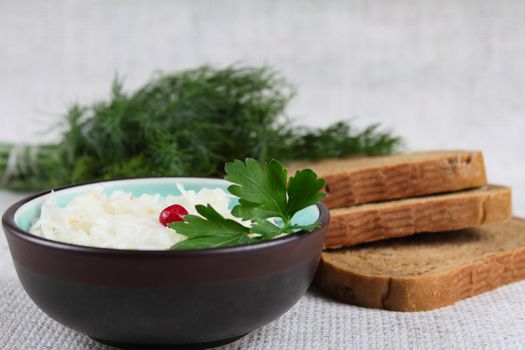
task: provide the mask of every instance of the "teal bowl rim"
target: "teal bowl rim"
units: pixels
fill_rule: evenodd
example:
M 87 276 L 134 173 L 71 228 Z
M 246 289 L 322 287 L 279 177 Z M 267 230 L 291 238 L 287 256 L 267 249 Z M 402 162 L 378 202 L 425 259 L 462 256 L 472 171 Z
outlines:
M 47 190 L 31 195 L 20 200 L 11 205 L 4 213 L 2 217 L 2 223 L 6 235 L 11 234 L 26 241 L 54 249 L 59 249 L 85 253 L 124 255 L 136 254 L 137 255 L 166 255 L 170 256 L 199 254 L 200 255 L 230 253 L 268 248 L 291 241 L 302 240 L 326 228 L 329 224 L 330 216 L 328 209 L 323 203 L 317 203 L 316 206 L 319 211 L 319 217 L 320 227 L 312 231 L 299 234 L 292 234 L 279 238 L 257 243 L 225 247 L 197 249 L 171 250 L 154 250 L 122 249 L 95 247 L 85 246 L 56 241 L 34 235 L 19 227 L 15 222 L 15 213 L 25 204 L 35 199 L 46 195 L 54 191 L 59 191 L 82 186 L 112 182 L 146 179 L 176 179 L 178 178 L 216 180 L 227 181 L 221 178 L 207 177 L 177 176 L 148 176 L 144 177 L 136 177 L 120 178 L 105 180 L 98 180 L 70 185 Z

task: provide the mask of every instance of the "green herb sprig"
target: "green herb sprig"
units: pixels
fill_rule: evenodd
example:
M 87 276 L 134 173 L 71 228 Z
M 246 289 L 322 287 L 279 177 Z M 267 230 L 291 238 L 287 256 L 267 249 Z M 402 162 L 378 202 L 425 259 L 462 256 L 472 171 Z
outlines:
M 121 80 L 117 79 L 113 82 L 110 98 L 90 105 L 73 105 L 64 115 L 61 123 L 62 137 L 56 144 L 33 146 L 0 145 L 0 187 L 23 191 L 38 190 L 99 179 L 127 177 L 165 175 L 174 176 L 224 176 L 224 163 L 235 159 L 254 158 L 261 161 L 276 159 L 286 162 L 297 160 L 313 160 L 354 155 L 377 155 L 390 153 L 398 148 L 400 139 L 374 125 L 361 131 L 353 128 L 346 122 L 340 122 L 325 128 L 308 128 L 292 122 L 285 116 L 286 107 L 295 94 L 295 88 L 275 71 L 267 67 L 230 66 L 222 69 L 204 66 L 194 69 L 168 74 L 160 74 L 133 93 L 125 91 Z
M 250 158 L 244 161 L 236 160 L 226 164 L 225 169 L 226 174 L 225 179 L 233 183 L 227 190 L 239 198 L 239 203 L 232 209 L 232 214 L 236 217 L 251 223 L 250 227 L 245 226 L 237 221 L 225 218 L 209 205 L 197 205 L 196 210 L 202 216 L 192 215 L 184 216 L 184 222 L 175 222 L 169 225 L 179 233 L 188 238 L 174 245 L 171 249 L 195 249 L 223 247 L 253 243 L 272 239 L 278 236 L 299 232 L 309 232 L 320 226 L 318 221 L 308 225 L 300 225 L 292 223 L 293 216 L 301 210 L 319 202 L 325 195 L 321 190 L 324 186 L 324 180 L 319 178 L 311 169 L 298 170 L 288 181 L 287 171 L 278 160 L 271 160 L 265 164 Z M 281 224 L 276 223 L 276 218 Z

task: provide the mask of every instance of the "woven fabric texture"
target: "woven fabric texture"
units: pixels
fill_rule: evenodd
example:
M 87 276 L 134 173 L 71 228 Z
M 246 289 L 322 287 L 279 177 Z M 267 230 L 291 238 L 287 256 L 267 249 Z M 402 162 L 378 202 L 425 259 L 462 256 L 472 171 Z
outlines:
M 525 283 L 520 282 L 436 311 L 416 313 L 401 313 L 367 309 L 346 305 L 330 300 L 315 290 L 311 290 L 288 312 L 279 319 L 222 349 L 227 350 L 244 349 L 389 349 L 521 349 L 525 344 Z M 14 278 L 2 278 L 0 286 L 0 343 L 2 349 L 72 349 L 111 349 L 93 341 L 86 336 L 62 326 L 48 317 L 35 306 Z

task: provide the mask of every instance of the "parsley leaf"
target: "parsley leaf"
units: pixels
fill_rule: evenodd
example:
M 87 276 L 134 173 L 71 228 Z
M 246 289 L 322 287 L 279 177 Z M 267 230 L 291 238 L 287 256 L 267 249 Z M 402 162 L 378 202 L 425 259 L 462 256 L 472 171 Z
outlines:
M 234 207 L 232 214 L 245 220 L 254 219 L 264 219 L 272 217 L 278 217 L 287 225 L 291 225 L 291 220 L 294 214 L 303 209 L 318 202 L 326 196 L 320 192 L 325 183 L 323 179 L 318 179 L 316 174 L 310 169 L 299 170 L 288 182 L 288 189 L 286 183 L 287 171 L 278 160 L 272 160 L 264 165 L 253 159 L 247 158 L 245 162 L 237 160 L 232 163 L 228 163 L 225 168 L 226 174 L 225 179 L 233 183 L 228 189 L 233 194 L 239 197 L 239 204 Z
M 246 217 L 246 212 L 261 218 L 266 217 L 282 217 L 286 215 L 287 207 L 286 188 L 287 172 L 277 160 L 271 160 L 265 165 L 256 160 L 248 157 L 244 162 L 237 160 L 226 164 L 225 169 L 226 174 L 225 179 L 235 184 L 228 188 L 229 192 L 240 198 L 239 208 L 235 213 L 243 213 L 242 218 L 248 219 L 251 217 Z
M 320 192 L 325 183 L 323 179 L 319 179 L 311 169 L 298 170 L 287 182 L 287 171 L 278 160 L 272 160 L 264 164 L 254 159 L 248 158 L 244 161 L 237 160 L 226 164 L 225 169 L 226 174 L 225 179 L 233 183 L 228 188 L 229 192 L 238 197 L 240 202 L 231 210 L 234 216 L 251 222 L 251 227 L 247 227 L 234 220 L 225 218 L 210 206 L 197 205 L 196 209 L 200 216 L 188 215 L 184 217 L 184 222 L 176 222 L 169 226 L 181 234 L 188 238 L 174 245 L 171 249 L 180 249 L 222 247 L 252 243 L 302 231 L 311 231 L 320 226 L 319 221 L 306 225 L 292 224 L 292 217 L 301 210 L 317 203 L 326 196 Z
M 296 230 L 310 232 L 319 227 L 320 227 L 320 225 L 319 221 L 314 222 L 314 223 L 306 225 L 294 225 L 292 226 L 292 230 Z
M 303 169 L 296 172 L 295 176 L 291 177 L 288 183 L 288 187 L 287 192 L 288 196 L 287 215 L 291 218 L 296 213 L 302 209 L 317 203 L 321 200 L 326 197 L 325 193 L 320 192 L 326 182 L 322 179 L 318 179 L 316 174 L 311 169 Z
M 197 205 L 196 209 L 202 217 L 194 215 L 186 215 L 183 222 L 174 222 L 168 226 L 174 229 L 179 233 L 186 236 L 187 239 L 174 245 L 171 249 L 186 249 L 222 247 L 251 243 L 252 239 L 248 236 L 250 229 L 233 220 L 225 218 L 208 204 L 207 206 Z
M 284 233 L 287 231 L 287 227 L 281 227 L 275 224 L 268 220 L 264 219 L 255 219 L 255 224 L 251 228 L 252 232 L 255 233 L 260 234 L 263 239 L 272 239 Z

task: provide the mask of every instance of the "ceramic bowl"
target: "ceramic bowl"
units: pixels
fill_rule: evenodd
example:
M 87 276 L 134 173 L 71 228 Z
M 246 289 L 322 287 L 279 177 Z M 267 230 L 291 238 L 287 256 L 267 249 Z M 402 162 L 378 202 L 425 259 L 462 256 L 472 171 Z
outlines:
M 122 250 L 87 247 L 57 242 L 35 236 L 27 232 L 31 223 L 38 215 L 47 191 L 22 200 L 10 207 L 3 215 L 2 222 L 16 270 L 22 285 L 32 300 L 53 319 L 100 342 L 123 348 L 142 348 L 179 346 L 201 348 L 229 343 L 270 322 L 284 313 L 302 297 L 311 283 L 318 264 L 329 219 L 328 211 L 322 204 L 304 209 L 293 218 L 305 224 L 320 219 L 321 227 L 313 232 L 288 236 L 257 244 L 223 248 L 177 251 Z M 122 190 L 138 195 L 145 193 L 180 194 L 175 183 L 181 183 L 188 189 L 227 187 L 228 183 L 220 179 L 163 177 L 118 180 L 97 182 L 108 192 Z M 82 184 L 54 190 L 60 205 L 65 205 L 73 196 L 88 191 L 94 184 Z

